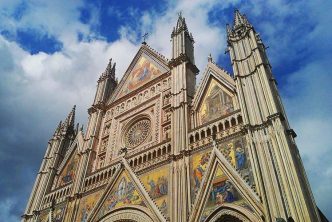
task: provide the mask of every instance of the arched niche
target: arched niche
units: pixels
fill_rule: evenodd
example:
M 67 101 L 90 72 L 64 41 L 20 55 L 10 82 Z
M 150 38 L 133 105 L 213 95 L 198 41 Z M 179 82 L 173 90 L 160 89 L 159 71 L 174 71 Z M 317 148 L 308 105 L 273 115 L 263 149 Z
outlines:
M 260 217 L 258 217 L 246 208 L 242 207 L 232 204 L 223 204 L 225 205 L 219 207 L 212 212 L 204 221 L 207 222 L 257 222 L 262 221 Z
M 110 212 L 101 218 L 98 222 L 152 222 L 157 221 L 153 216 L 148 213 L 149 211 L 147 208 L 139 206 L 129 206 L 131 207 L 126 207 L 118 208 Z

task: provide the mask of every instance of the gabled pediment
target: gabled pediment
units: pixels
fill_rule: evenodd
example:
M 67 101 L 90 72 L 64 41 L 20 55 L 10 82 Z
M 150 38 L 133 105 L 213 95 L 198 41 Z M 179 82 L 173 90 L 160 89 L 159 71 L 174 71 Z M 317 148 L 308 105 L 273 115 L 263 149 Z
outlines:
M 149 82 L 155 79 L 159 76 L 169 71 L 169 69 L 166 58 L 161 55 L 153 50 L 148 46 L 143 44 L 130 64 L 128 68 L 117 87 L 115 91 L 110 99 L 109 103 L 117 99 L 121 98 L 145 85 Z
M 215 64 L 213 62 L 209 62 L 203 74 L 202 80 L 201 81 L 196 92 L 192 103 L 194 107 L 196 110 L 198 106 L 203 97 L 207 87 L 208 87 L 210 82 L 211 82 L 211 79 L 214 79 L 231 93 L 235 94 L 236 86 L 235 88 L 235 83 L 232 77 L 223 69 L 219 67 Z
M 122 165 L 115 174 L 112 180 L 105 190 L 103 194 L 101 195 L 102 197 L 97 203 L 89 216 L 87 221 L 96 221 L 109 216 L 109 215 L 116 214 L 122 211 L 125 211 L 129 209 L 135 209 L 139 211 L 145 212 L 145 216 L 149 218 L 153 221 L 165 221 L 165 219 L 158 209 L 156 205 L 150 197 L 144 187 L 131 169 L 126 160 L 122 158 Z
M 244 180 L 238 172 L 234 169 L 232 165 L 217 148 L 213 148 L 207 168 L 206 172 L 203 178 L 202 183 L 198 192 L 197 197 L 192 207 L 192 210 L 189 221 L 203 221 L 214 212 L 223 208 L 231 209 L 242 212 L 247 217 L 256 219 L 251 221 L 260 221 L 259 215 L 262 215 L 262 204 L 260 201 L 258 196 Z
M 70 146 L 65 154 L 64 158 L 59 166 L 57 170 L 58 174 L 58 175 L 53 182 L 52 189 L 53 190 L 57 188 L 73 182 L 76 176 L 76 173 L 79 162 L 79 158 L 78 153 L 79 152 L 83 149 L 83 136 L 81 131 L 79 131 L 75 139 Z
M 235 110 L 236 105 L 235 86 L 234 80 L 222 69 L 217 66 L 213 63 L 209 62 L 204 74 L 202 81 L 195 95 L 193 102 L 193 108 L 198 116 L 199 124 L 203 124 L 228 114 Z

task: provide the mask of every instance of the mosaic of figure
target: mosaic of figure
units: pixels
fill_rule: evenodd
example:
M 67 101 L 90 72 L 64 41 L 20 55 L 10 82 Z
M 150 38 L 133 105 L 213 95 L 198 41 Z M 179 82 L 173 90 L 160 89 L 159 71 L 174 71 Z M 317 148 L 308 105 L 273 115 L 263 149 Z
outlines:
M 168 183 L 167 179 L 163 176 L 160 177 L 159 176 L 156 182 L 154 179 L 150 179 L 150 181 L 148 177 L 149 182 L 148 182 L 150 187 L 149 188 L 149 192 L 150 196 L 154 199 L 167 194 L 168 190 Z
M 247 203 L 245 201 L 237 191 L 235 187 L 230 181 L 226 175 L 225 175 L 220 167 L 218 167 L 213 180 L 212 185 L 210 189 L 210 193 L 204 209 L 203 213 L 201 217 L 201 221 L 204 221 L 217 207 L 221 206 L 225 203 L 230 203 L 238 205 L 245 207 L 247 207 Z
M 49 218 L 49 210 L 45 210 L 41 212 L 37 220 L 37 222 L 48 222 Z
M 193 169 L 194 187 L 194 192 L 196 192 L 200 187 L 201 182 L 209 160 L 210 154 L 210 152 L 205 152 L 207 153 L 198 154 L 198 155 L 193 157 Z
M 66 204 L 61 204 L 57 206 L 56 206 L 54 210 L 53 217 L 53 221 L 56 222 L 62 222 L 64 218 L 63 219 L 64 215 L 66 206 Z
M 167 204 L 165 198 L 160 206 L 160 209 L 163 214 L 166 215 L 167 215 Z
M 74 154 L 74 155 L 69 162 L 64 168 L 60 176 L 59 181 L 59 186 L 62 186 L 69 183 L 73 181 L 75 177 L 75 173 L 78 160 L 78 158 L 76 154 Z
M 149 172 L 141 176 L 141 180 L 143 184 L 147 190 L 151 198 L 154 199 L 157 205 L 161 211 L 164 215 L 167 215 L 167 208 L 168 180 L 168 166 L 164 166 L 157 169 L 152 172 Z
M 221 86 L 216 80 L 212 79 L 212 80 L 209 87 L 207 91 L 199 112 L 200 114 L 201 123 L 203 124 L 210 121 L 227 114 L 233 111 L 234 110 L 233 101 L 232 97 L 223 90 Z
M 254 185 L 254 181 L 251 168 L 250 166 L 250 162 L 248 158 L 247 151 L 245 145 L 245 139 L 243 138 L 236 138 L 221 144 L 218 144 L 218 148 L 224 156 L 231 164 L 232 166 L 240 172 L 244 179 L 248 180 L 250 185 Z
M 146 57 L 142 56 L 138 61 L 133 70 L 126 81 L 122 91 L 119 96 L 123 96 L 132 91 L 136 89 L 161 74 L 161 73 L 160 69 L 156 67 L 153 63 L 149 61 Z
M 237 168 L 239 169 L 243 169 L 245 167 L 246 157 L 244 150 L 240 147 L 237 147 L 236 150 L 236 158 Z
M 111 210 L 117 206 L 119 205 L 130 204 L 141 204 L 142 201 L 134 187 L 133 183 L 129 181 L 124 177 L 123 177 L 120 182 L 116 191 L 110 195 L 108 199 L 107 198 L 108 205 L 108 209 Z
M 145 206 L 144 202 L 143 201 L 134 186 L 133 182 L 129 180 L 129 178 L 127 174 L 123 172 L 121 176 L 120 176 L 118 181 L 113 188 L 111 192 L 108 196 L 101 209 L 98 215 L 99 219 L 101 217 L 110 211 L 116 208 L 128 205 L 138 205 Z
M 104 190 L 100 190 L 90 195 L 83 197 L 81 201 L 80 208 L 78 211 L 78 217 L 76 221 L 83 222 L 87 222 L 88 217 L 91 211 L 96 204 L 100 197 L 103 191 Z

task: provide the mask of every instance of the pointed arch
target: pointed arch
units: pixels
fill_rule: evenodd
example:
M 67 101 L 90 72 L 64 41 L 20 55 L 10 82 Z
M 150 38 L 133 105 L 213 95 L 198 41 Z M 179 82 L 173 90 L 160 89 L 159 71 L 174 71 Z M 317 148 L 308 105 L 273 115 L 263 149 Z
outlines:
M 154 222 L 154 218 L 151 214 L 146 211 L 146 208 L 138 206 L 129 206 L 131 205 L 124 207 L 116 209 L 103 216 L 102 218 L 97 221 L 100 222 L 114 222 L 128 220 L 128 221 L 143 222 Z
M 209 222 L 225 222 L 229 221 L 238 222 L 254 222 L 262 220 L 256 216 L 251 212 L 243 207 L 232 204 L 223 204 L 225 205 L 219 207 L 212 212 L 204 221 Z

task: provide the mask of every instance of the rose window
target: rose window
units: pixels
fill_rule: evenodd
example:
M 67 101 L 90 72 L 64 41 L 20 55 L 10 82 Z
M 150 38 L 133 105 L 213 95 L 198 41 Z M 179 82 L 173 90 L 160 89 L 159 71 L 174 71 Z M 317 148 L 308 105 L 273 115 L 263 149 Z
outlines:
M 149 119 L 145 118 L 146 119 L 142 119 L 136 122 L 129 128 L 125 134 L 125 143 L 126 147 L 131 148 L 137 147 L 138 146 L 144 142 L 150 134 L 151 128 L 151 123 Z

